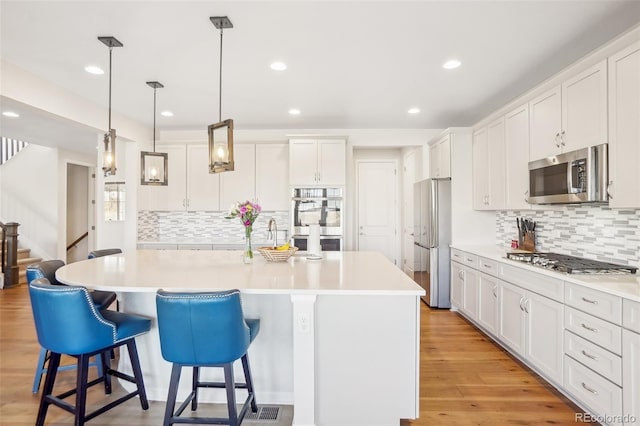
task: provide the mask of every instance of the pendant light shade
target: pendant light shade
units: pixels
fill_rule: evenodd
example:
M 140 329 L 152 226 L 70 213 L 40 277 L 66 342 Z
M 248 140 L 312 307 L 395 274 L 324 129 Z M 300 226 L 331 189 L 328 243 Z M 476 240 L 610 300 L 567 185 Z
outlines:
M 141 185 L 151 185 L 164 186 L 168 185 L 168 153 L 157 153 L 155 148 L 156 142 L 156 90 L 164 87 L 160 82 L 154 81 L 145 83 L 154 89 L 153 116 L 153 152 L 149 152 L 145 151 L 141 152 Z
M 219 16 L 209 18 L 216 28 L 220 30 L 219 91 L 219 115 L 218 122 L 208 126 L 209 150 L 209 173 L 216 173 L 234 170 L 233 147 L 233 119 L 222 120 L 222 62 L 223 30 L 233 28 L 233 25 L 227 16 Z
M 108 129 L 104 136 L 104 140 L 103 163 L 102 167 L 105 177 L 115 175 L 117 170 L 116 165 L 116 130 L 111 127 L 111 81 L 112 59 L 112 49 L 115 47 L 121 47 L 124 45 L 114 37 L 110 36 L 101 36 L 97 38 L 109 48 L 109 75 L 108 116 Z

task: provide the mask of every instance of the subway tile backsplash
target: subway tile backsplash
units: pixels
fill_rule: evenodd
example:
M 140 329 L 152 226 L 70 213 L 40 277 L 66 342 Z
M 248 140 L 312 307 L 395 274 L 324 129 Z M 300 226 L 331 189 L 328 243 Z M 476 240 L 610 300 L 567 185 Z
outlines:
M 512 239 L 517 239 L 516 217 L 523 217 L 536 221 L 536 250 L 565 254 L 640 267 L 640 210 L 621 210 L 592 206 L 565 206 L 556 210 L 534 211 L 505 211 L 497 212 L 496 221 L 496 230 L 497 244 L 502 247 L 509 247 Z
M 244 228 L 238 218 L 228 219 L 223 218 L 228 212 L 194 211 L 152 211 L 144 210 L 138 212 L 138 241 L 159 242 L 175 242 L 221 244 L 243 244 L 245 235 Z M 271 217 L 275 218 L 278 229 L 278 242 L 283 241 L 290 236 L 288 232 L 289 224 L 289 211 L 263 211 L 253 225 L 252 241 L 258 243 L 267 242 L 267 223 Z

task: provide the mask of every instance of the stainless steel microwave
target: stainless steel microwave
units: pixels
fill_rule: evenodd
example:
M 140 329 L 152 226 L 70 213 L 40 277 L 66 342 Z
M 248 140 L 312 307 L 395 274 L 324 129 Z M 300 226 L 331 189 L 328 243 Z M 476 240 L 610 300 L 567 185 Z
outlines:
M 529 162 L 529 190 L 528 203 L 533 204 L 563 204 L 586 203 L 606 203 L 608 199 L 607 189 L 608 169 L 608 148 L 606 144 L 594 146 L 549 157 L 540 160 Z

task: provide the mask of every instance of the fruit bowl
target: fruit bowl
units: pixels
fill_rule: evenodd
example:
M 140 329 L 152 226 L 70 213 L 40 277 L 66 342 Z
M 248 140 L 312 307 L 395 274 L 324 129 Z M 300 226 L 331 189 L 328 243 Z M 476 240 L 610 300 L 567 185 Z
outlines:
M 293 246 L 286 250 L 278 250 L 272 247 L 260 247 L 256 249 L 267 261 L 274 262 L 283 262 L 287 260 L 297 251 L 298 251 L 298 247 Z

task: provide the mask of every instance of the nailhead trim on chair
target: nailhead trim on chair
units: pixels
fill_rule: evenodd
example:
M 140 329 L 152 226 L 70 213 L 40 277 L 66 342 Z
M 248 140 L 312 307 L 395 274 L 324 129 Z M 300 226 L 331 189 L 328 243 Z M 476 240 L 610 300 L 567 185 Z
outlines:
M 238 289 L 229 293 L 222 294 L 218 295 L 210 294 L 198 294 L 194 293 L 190 294 L 170 294 L 172 295 L 164 294 L 158 294 L 158 297 L 170 299 L 213 299 L 226 297 L 240 293 Z

